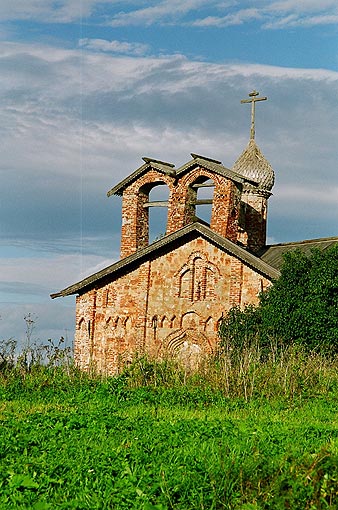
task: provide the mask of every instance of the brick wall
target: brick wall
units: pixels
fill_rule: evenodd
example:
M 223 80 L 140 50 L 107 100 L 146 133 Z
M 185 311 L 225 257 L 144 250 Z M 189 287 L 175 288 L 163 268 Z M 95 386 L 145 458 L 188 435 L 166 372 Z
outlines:
M 115 373 L 137 353 L 145 352 L 152 356 L 158 357 L 178 354 L 182 351 L 184 342 L 197 346 L 204 353 L 214 351 L 217 341 L 217 327 L 222 316 L 234 303 L 242 306 L 248 303 L 256 303 L 261 289 L 269 284 L 268 280 L 247 266 L 202 238 L 197 238 L 169 252 L 142 264 L 127 274 L 122 275 L 96 291 L 85 293 L 77 299 L 77 323 L 75 345 L 76 362 L 83 368 L 87 368 L 91 361 L 101 372 Z M 95 328 L 88 335 L 87 323 L 95 317 Z

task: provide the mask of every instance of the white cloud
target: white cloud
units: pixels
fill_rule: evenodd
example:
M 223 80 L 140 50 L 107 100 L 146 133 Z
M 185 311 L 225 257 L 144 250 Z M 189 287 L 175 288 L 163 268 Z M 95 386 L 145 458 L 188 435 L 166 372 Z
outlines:
M 86 38 L 78 40 L 80 46 L 90 50 L 107 52 L 112 53 L 130 55 L 138 56 L 142 56 L 149 52 L 149 45 L 140 43 L 135 43 L 123 42 L 115 40 L 110 41 L 101 39 L 91 39 Z
M 37 294 L 41 296 L 41 289 L 44 290 L 46 297 L 51 293 L 87 276 L 113 263 L 114 259 L 110 259 L 97 255 L 79 254 L 65 254 L 59 255 L 51 254 L 47 257 L 36 256 L 30 257 L 1 258 L 2 272 L 0 282 L 1 286 L 0 291 L 4 289 L 14 291 L 18 282 L 23 282 L 26 287 L 24 291 L 26 294 L 31 288 L 31 295 L 36 290 Z
M 338 9 L 336 0 L 324 0 L 320 2 L 316 0 L 285 0 L 274 2 L 267 0 L 256 2 L 254 8 L 251 1 L 233 2 L 220 2 L 216 0 L 193 0 L 189 1 L 165 0 L 153 5 L 152 4 L 140 9 L 133 9 L 115 14 L 111 22 L 112 26 L 168 24 L 187 25 L 201 27 L 222 27 L 260 21 L 263 28 L 275 28 L 279 29 L 296 26 L 302 27 L 327 24 L 335 24 L 337 20 Z M 208 15 L 201 18 L 201 14 L 208 7 Z
M 72 347 L 75 327 L 74 308 L 74 298 L 71 297 L 58 302 L 49 301 L 44 303 L 0 303 L 0 341 L 12 338 L 18 342 L 18 351 L 27 345 L 26 324 L 24 318 L 30 315 L 34 321 L 31 343 L 46 343 L 49 338 L 57 342 L 62 335 L 66 340 L 62 347 Z
M 308 27 L 316 25 L 333 24 L 337 23 L 338 9 L 336 0 L 282 0 L 278 1 L 262 0 L 253 6 L 251 0 L 236 1 L 202 0 L 146 0 L 137 3 L 133 0 L 80 0 L 61 0 L 57 2 L 53 0 L 17 0 L 13 2 L 5 0 L 0 3 L 0 20 L 4 21 L 15 20 L 32 20 L 44 22 L 64 23 L 90 21 L 95 24 L 108 23 L 115 27 L 130 26 L 148 26 L 156 24 L 187 25 L 205 27 L 222 27 L 260 21 L 264 28 L 282 29 L 295 26 Z M 101 19 L 100 14 L 103 6 L 108 10 Z M 104 48 L 103 42 L 100 51 L 112 51 Z M 205 12 L 209 12 L 207 16 L 203 16 Z M 122 4 L 123 10 L 119 10 Z
M 0 341 L 14 337 L 22 347 L 26 339 L 24 317 L 31 313 L 35 321 L 34 330 L 32 340 L 45 342 L 49 338 L 58 339 L 61 335 L 68 338 L 70 346 L 74 332 L 74 299 L 51 301 L 50 294 L 105 267 L 113 262 L 113 259 L 108 260 L 100 256 L 80 254 L 62 255 L 50 254 L 46 256 L 1 258 L 0 301 Z
M 282 17 L 265 23 L 264 27 L 271 29 L 281 29 L 289 27 L 307 27 L 323 25 L 332 25 L 337 24 L 338 20 L 338 14 L 325 15 L 315 16 L 301 17 L 293 14 L 288 16 Z
M 263 9 L 266 16 L 264 26 L 266 28 L 281 29 L 291 27 L 308 27 L 322 25 L 336 24 L 338 19 L 338 6 L 336 0 L 324 0 L 320 2 L 316 0 L 305 0 L 301 1 L 293 0 L 281 0 L 266 5 Z
M 337 2 L 334 0 L 323 0 L 319 2 L 316 0 L 281 0 L 273 2 L 265 2 L 261 7 L 261 11 L 263 23 L 263 28 L 276 29 L 282 29 L 290 27 L 308 27 L 326 24 L 334 24 L 337 22 L 338 10 Z
M 337 8 L 337 4 L 335 0 L 321 0 L 319 3 L 318 0 L 276 0 L 278 1 L 264 2 L 267 4 L 266 9 L 277 12 L 288 12 L 292 11 L 301 13 L 312 12 L 318 12 L 323 11 L 327 9 L 333 9 Z
M 338 201 L 338 181 L 329 187 L 323 185 L 319 186 L 314 182 L 304 186 L 300 184 L 296 185 L 291 183 L 280 187 L 278 193 L 280 199 L 289 202 L 294 202 L 295 204 L 303 202 L 308 204 L 309 210 L 312 206 L 313 201 L 314 202 L 323 206 L 335 206 Z M 309 200 L 309 195 L 311 195 L 311 203 Z M 326 214 L 325 208 L 322 213 Z M 317 210 L 314 214 L 318 214 Z
M 10 0 L 2 0 L 0 3 L 0 21 L 15 20 L 38 20 L 44 22 L 68 23 L 69 22 L 83 19 L 90 16 L 94 12 L 96 8 L 105 4 L 111 4 L 120 3 L 119 0 L 60 0 L 56 2 L 55 0 L 16 0 L 13 2 Z
M 117 27 L 117 26 L 138 25 L 143 24 L 147 26 L 159 23 L 168 23 L 179 24 L 179 20 L 188 13 L 206 5 L 206 0 L 162 0 L 154 5 L 150 5 L 144 8 L 133 10 L 129 12 L 121 12 L 115 15 L 111 21 L 111 25 Z
M 223 27 L 235 25 L 240 25 L 254 20 L 258 20 L 262 18 L 262 14 L 260 13 L 259 9 L 255 8 L 251 8 L 249 9 L 243 9 L 236 12 L 228 14 L 224 16 L 209 16 L 205 18 L 196 20 L 189 24 L 193 26 L 208 27 Z

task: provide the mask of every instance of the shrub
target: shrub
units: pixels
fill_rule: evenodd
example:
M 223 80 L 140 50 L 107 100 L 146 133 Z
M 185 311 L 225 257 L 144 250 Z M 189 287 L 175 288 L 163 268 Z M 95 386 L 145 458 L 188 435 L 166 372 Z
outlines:
M 271 342 L 282 341 L 286 344 L 298 343 L 311 350 L 316 350 L 327 354 L 338 352 L 338 245 L 334 245 L 323 252 L 317 249 L 313 250 L 308 255 L 298 251 L 286 253 L 280 276 L 267 291 L 260 296 L 260 301 L 258 307 L 248 306 L 243 310 L 231 309 L 220 328 L 221 348 L 226 349 L 230 340 L 234 347 L 241 347 L 244 342 L 248 343 L 257 342 L 263 347 L 269 346 Z

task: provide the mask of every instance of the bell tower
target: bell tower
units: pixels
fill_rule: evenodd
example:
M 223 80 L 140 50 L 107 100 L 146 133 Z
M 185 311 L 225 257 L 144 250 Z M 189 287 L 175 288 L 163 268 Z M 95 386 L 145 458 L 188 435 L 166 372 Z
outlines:
M 207 224 L 212 231 L 236 243 L 242 191 L 244 178 L 226 167 L 219 161 L 193 153 L 190 161 L 175 170 L 173 164 L 149 158 L 143 158 L 145 163 L 108 192 L 108 196 L 115 195 L 122 195 L 121 259 L 122 259 L 149 245 L 149 207 L 167 207 L 167 221 L 164 236 L 175 232 L 194 222 L 201 222 Z M 168 199 L 164 201 L 152 201 L 149 194 L 153 188 L 161 185 L 166 185 L 168 192 Z M 201 205 L 208 205 L 211 210 L 210 225 L 202 219 L 196 216 L 197 208 Z M 198 196 L 199 189 L 213 188 L 212 198 L 204 199 Z
M 267 100 L 267 97 L 258 97 L 260 93 L 255 90 L 249 94 L 249 99 L 242 100 L 241 103 L 251 103 L 251 118 L 250 139 L 248 145 L 233 166 L 232 170 L 246 178 L 243 186 L 241 202 L 241 209 L 239 223 L 238 242 L 254 253 L 257 253 L 266 243 L 267 204 L 268 198 L 272 195 L 271 190 L 274 184 L 274 172 L 270 164 L 266 159 L 257 145 L 255 139 L 255 108 L 256 102 Z

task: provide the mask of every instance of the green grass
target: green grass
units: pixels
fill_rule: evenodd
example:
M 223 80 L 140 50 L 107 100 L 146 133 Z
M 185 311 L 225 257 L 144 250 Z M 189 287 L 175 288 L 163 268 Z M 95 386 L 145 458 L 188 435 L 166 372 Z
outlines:
M 270 369 L 270 384 L 266 382 L 267 366 L 256 367 L 255 378 L 251 379 L 253 367 L 246 373 L 238 371 L 239 382 L 246 374 L 252 384 L 236 388 L 229 369 L 225 378 L 223 366 L 202 367 L 198 373 L 190 375 L 166 365 L 141 361 L 120 377 L 104 379 L 84 376 L 72 370 L 68 375 L 61 369 L 40 368 L 27 374 L 14 369 L 0 379 L 0 509 L 66 509 L 160 510 L 231 509 L 251 510 L 266 509 L 318 510 L 338 507 L 338 375 L 332 372 L 333 364 L 317 363 L 317 373 L 307 380 L 306 359 L 292 377 L 293 391 L 285 391 L 286 380 L 278 370 L 280 361 Z

